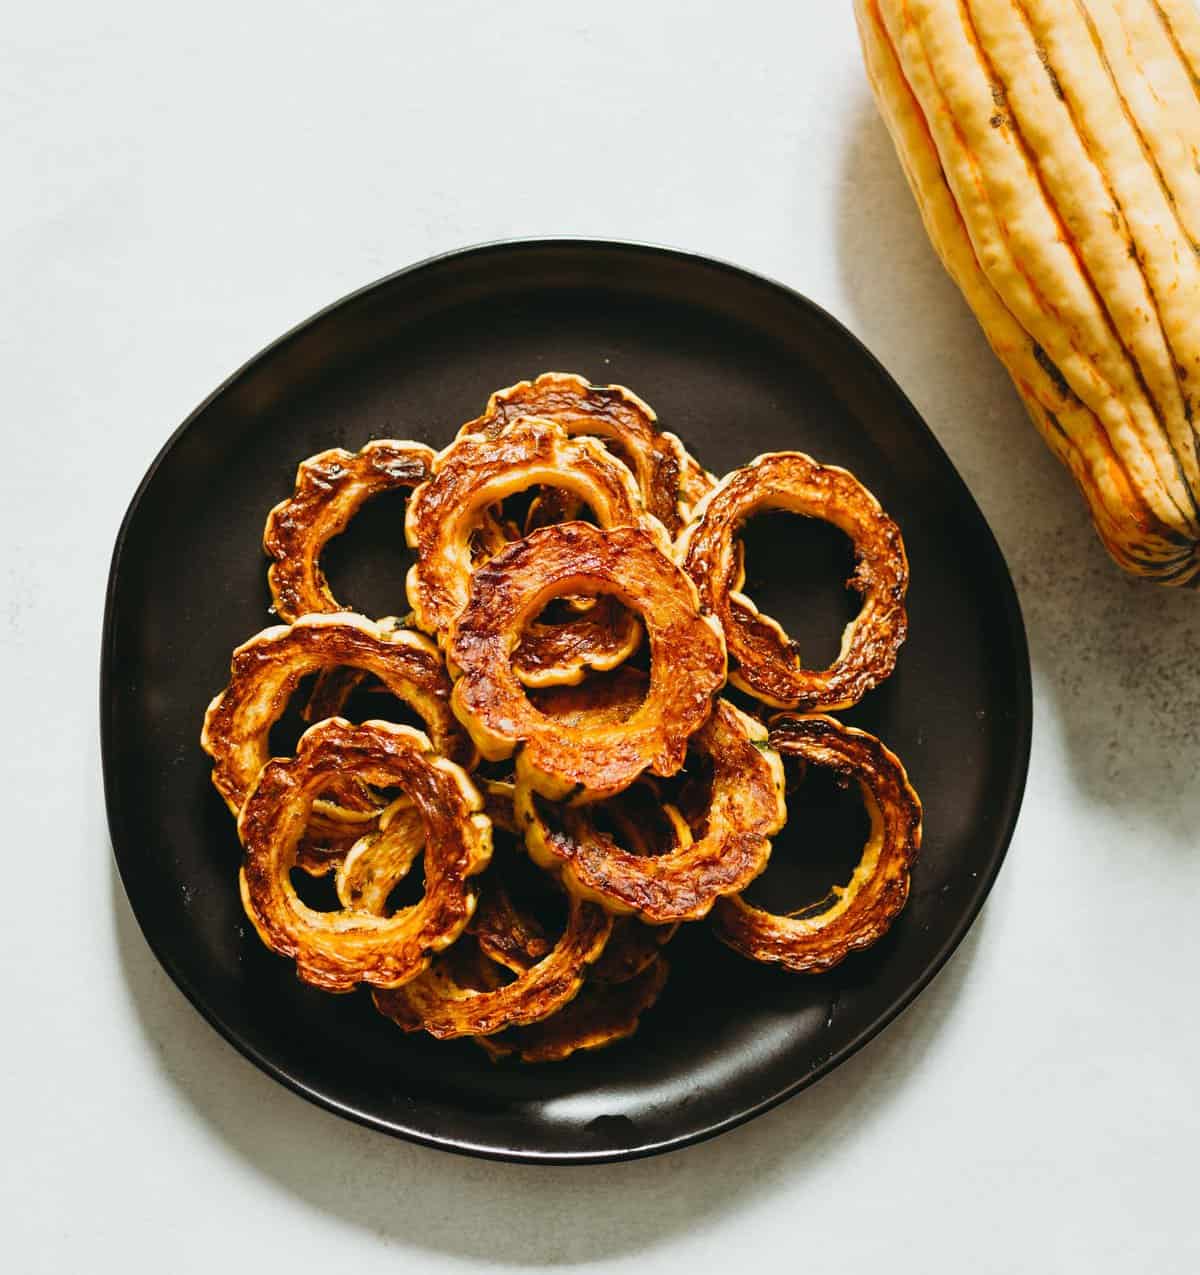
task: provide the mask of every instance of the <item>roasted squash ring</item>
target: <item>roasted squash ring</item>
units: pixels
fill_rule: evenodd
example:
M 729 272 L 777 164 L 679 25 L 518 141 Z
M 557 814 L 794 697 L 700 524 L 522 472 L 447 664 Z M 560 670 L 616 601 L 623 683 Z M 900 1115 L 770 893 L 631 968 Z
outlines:
M 520 974 L 545 956 L 553 945 L 537 919 L 516 905 L 502 881 L 488 882 L 469 929 L 484 956 L 498 965 Z M 603 952 L 589 971 L 589 980 L 607 984 L 619 984 L 634 978 L 655 959 L 679 929 L 677 925 L 653 926 L 645 924 L 633 917 L 615 917 L 612 931 Z
M 482 416 L 464 425 L 458 434 L 496 437 L 522 416 L 534 416 L 557 421 L 571 436 L 600 436 L 633 473 L 647 509 L 662 522 L 673 538 L 686 522 L 688 507 L 682 488 L 683 446 L 675 437 L 660 430 L 654 410 L 633 392 L 619 385 L 596 386 L 577 374 L 549 372 L 493 393 Z M 579 509 L 556 490 L 540 495 L 530 513 L 527 531 L 576 517 Z
M 360 669 L 340 667 L 326 670 L 319 674 L 306 703 L 301 711 L 302 719 L 310 724 L 327 718 L 341 715 L 349 699 L 363 684 L 369 682 L 369 675 Z M 386 691 L 385 687 L 375 686 L 375 690 Z M 384 625 L 390 621 L 380 621 Z M 397 622 L 396 627 L 404 627 Z
M 352 775 L 337 779 L 332 793 L 314 802 L 309 827 L 297 853 L 297 865 L 311 875 L 322 876 L 338 869 L 348 853 L 363 836 L 381 826 L 382 807 L 378 795 L 370 792 Z M 313 688 L 300 715 L 309 724 L 328 718 L 344 715 L 342 711 L 349 698 L 361 683 L 372 681 L 370 675 L 360 668 L 338 667 L 324 670 L 316 675 Z M 378 622 L 382 629 L 394 631 L 404 627 L 399 620 L 387 618 Z M 410 802 L 404 797 L 396 804 L 408 806 L 409 818 L 416 818 Z M 373 690 L 386 695 L 389 688 L 376 681 Z
M 559 1010 L 537 1023 L 474 1038 L 495 1061 L 516 1054 L 524 1063 L 559 1061 L 578 1050 L 599 1048 L 634 1034 L 642 1013 L 656 1002 L 666 980 L 668 967 L 659 950 L 678 927 L 651 927 L 625 916 L 614 921 L 612 932 L 599 959 L 592 965 L 578 994 Z M 551 945 L 539 923 L 514 905 L 500 881 L 489 872 L 470 930 L 476 946 L 465 948 L 461 940 L 447 956 L 458 984 L 490 992 L 503 985 L 505 969 L 519 975 L 541 960 Z M 409 1020 L 413 1027 L 420 1026 L 414 1014 Z
M 646 511 L 629 470 L 592 437 L 570 438 L 562 426 L 535 417 L 518 420 L 496 437 L 464 435 L 437 456 L 432 477 L 415 491 L 406 515 L 406 536 L 419 557 L 408 574 L 408 597 L 419 626 L 442 639 L 469 599 L 473 566 L 471 551 L 472 530 L 485 510 L 510 495 L 540 483 L 563 487 L 589 505 L 602 527 L 638 526 L 665 549 L 669 539 L 661 523 Z M 582 619 L 599 645 L 581 646 L 566 655 L 562 667 L 529 649 L 537 644 L 537 630 L 526 633 L 522 644 L 526 649 L 517 673 L 530 686 L 581 680 L 587 668 L 610 669 L 621 663 L 637 646 L 641 631 L 633 617 L 624 616 L 620 625 L 610 621 L 621 613 L 609 611 L 610 625 L 598 627 L 591 612 Z M 525 623 L 536 620 L 535 612 L 525 617 Z
M 560 1061 L 579 1051 L 601 1048 L 632 1036 L 638 1028 L 641 1015 L 656 1002 L 666 982 L 669 970 L 666 959 L 657 955 L 629 980 L 619 984 L 607 984 L 589 980 L 573 1000 L 550 1017 L 531 1025 L 476 1040 L 494 1060 L 515 1056 L 525 1064 Z
M 503 862 L 494 862 L 480 897 L 480 904 L 468 928 L 483 955 L 495 963 L 519 974 L 547 955 L 553 946 L 543 926 L 529 911 L 519 907 L 514 900 L 503 870 Z M 520 844 L 520 836 L 513 809 L 514 790 L 512 783 L 493 781 L 485 785 L 485 807 L 495 827 L 501 828 Z
M 556 1012 L 573 999 L 582 986 L 588 966 L 600 956 L 612 928 L 612 919 L 602 908 L 569 896 L 566 929 L 548 953 L 511 982 L 491 989 L 476 989 L 456 980 L 451 959 L 436 959 L 426 971 L 401 988 L 374 991 L 374 1000 L 380 1011 L 408 1030 L 423 1029 L 438 1039 L 489 1035 L 509 1027 L 534 1023 Z
M 335 871 L 349 852 L 363 836 L 378 827 L 383 808 L 379 796 L 370 793 L 354 776 L 338 776 L 326 794 L 314 801 L 308 827 L 297 849 L 297 865 L 310 875 L 320 877 Z
M 613 925 L 612 933 L 578 996 L 539 1023 L 477 1039 L 495 1059 L 516 1053 L 526 1062 L 555 1061 L 581 1049 L 595 1049 L 633 1034 L 641 1013 L 656 1001 L 668 972 L 659 950 L 677 927 L 648 927 L 630 918 L 619 918 Z M 467 940 L 461 937 L 444 957 L 456 982 L 477 991 L 494 991 L 503 985 L 502 968 L 521 976 L 549 954 L 555 945 L 537 920 L 514 903 L 494 860 L 481 879 L 478 905 L 466 929 L 476 947 L 461 952 Z M 381 914 L 392 889 L 409 872 L 423 845 L 423 829 L 414 809 L 397 800 L 384 815 L 379 831 L 361 839 L 338 869 L 337 891 L 344 906 Z M 495 825 L 515 833 L 511 784 L 491 783 L 486 788 L 485 809 Z M 390 1010 L 412 1030 L 422 1026 L 419 1016 L 411 1007 L 392 1004 Z
M 668 853 L 648 858 L 621 848 L 595 826 L 593 807 L 563 808 L 553 824 L 527 782 L 518 777 L 514 806 L 531 858 L 546 869 L 558 873 L 569 892 L 594 901 L 619 914 L 632 914 L 658 925 L 705 917 L 719 897 L 740 891 L 765 868 L 770 854 L 770 839 L 786 822 L 783 766 L 776 752 L 769 746 L 766 728 L 722 699 L 691 744 L 712 768 L 712 784 L 703 834 Z
M 305 614 L 340 612 L 347 609 L 334 597 L 319 558 L 329 540 L 342 533 L 365 503 L 374 496 L 392 490 L 416 487 L 429 476 L 435 453 L 429 446 L 409 441 L 374 440 L 355 453 L 337 447 L 313 456 L 299 464 L 293 495 L 276 505 L 268 515 L 263 538 L 264 552 L 274 560 L 267 572 L 275 612 L 284 622 L 293 622 Z M 339 699 L 342 703 L 364 677 L 360 670 L 329 670 L 320 673 L 303 716 L 310 723 L 337 714 L 340 703 L 330 711 L 330 705 Z
M 484 957 L 518 975 L 543 958 L 553 945 L 544 928 L 532 914 L 516 904 L 502 879 L 488 881 L 469 929 Z M 603 952 L 589 972 L 589 980 L 616 985 L 634 978 L 653 960 L 676 933 L 679 926 L 648 926 L 632 917 L 617 917 Z
M 747 466 L 732 472 L 700 503 L 677 545 L 677 557 L 700 590 L 702 609 L 716 616 L 725 630 L 731 661 L 730 681 L 768 704 L 785 708 L 828 711 L 849 707 L 891 673 L 908 628 L 904 602 L 908 580 L 908 566 L 900 530 L 871 494 L 845 469 L 821 465 L 799 451 L 764 454 Z M 857 566 L 848 584 L 863 595 L 862 609 L 844 631 L 841 651 L 835 663 L 825 670 L 802 669 L 794 648 L 776 622 L 758 613 L 751 600 L 734 591 L 740 569 L 733 545 L 740 526 L 754 514 L 775 507 L 833 523 L 854 542 Z
M 798 972 L 817 973 L 837 965 L 852 951 L 868 947 L 885 934 L 905 904 L 909 891 L 911 867 L 921 845 L 922 807 L 899 759 L 875 737 L 825 716 L 801 717 L 779 716 L 772 723 L 770 742 L 780 751 L 814 765 L 829 767 L 859 784 L 871 821 L 871 831 L 858 865 L 848 885 L 832 889 L 830 899 L 787 915 L 775 915 L 752 906 L 739 896 L 721 899 L 711 914 L 716 935 L 738 953 L 758 961 L 779 964 Z
M 494 861 L 469 928 L 482 954 L 495 963 L 519 974 L 546 955 L 553 945 L 541 923 L 529 911 L 517 905 Z M 650 964 L 678 930 L 678 925 L 648 926 L 632 917 L 618 917 L 604 951 L 589 972 L 589 979 L 607 983 L 621 983 L 635 977 Z M 520 838 L 513 808 L 514 789 L 511 784 L 492 782 L 485 788 L 485 808 L 494 825 Z M 691 831 L 682 815 L 671 806 L 658 807 L 666 844 L 642 840 L 643 853 L 658 853 L 669 846 L 691 842 Z M 609 810 L 614 818 L 624 822 L 626 811 Z M 634 819 L 621 823 L 623 831 L 633 832 Z M 622 793 L 610 805 L 621 803 L 626 794 Z
M 293 622 L 306 614 L 344 611 L 333 595 L 318 558 L 328 541 L 345 530 L 352 518 L 371 497 L 389 490 L 416 487 L 429 477 L 435 456 L 433 449 L 413 441 L 375 440 L 354 454 L 338 447 L 318 454 L 300 463 L 293 495 L 276 505 L 268 515 L 263 540 L 265 552 L 274 559 L 267 573 L 276 612 L 283 621 Z
M 428 736 L 409 727 L 374 721 L 355 727 L 339 718 L 313 725 L 301 739 L 294 759 L 275 759 L 265 764 L 239 815 L 239 833 L 245 852 L 240 885 L 245 910 L 267 947 L 294 960 L 300 979 L 328 991 L 348 991 L 361 982 L 377 987 L 394 987 L 419 975 L 428 965 L 432 954 L 455 942 L 476 907 L 474 877 L 486 867 L 491 857 L 491 823 L 482 812 L 482 798 L 462 768 L 434 753 Z M 375 787 L 399 786 L 419 810 L 425 833 L 425 893 L 419 902 L 385 918 L 363 909 L 315 912 L 299 900 L 288 876 L 315 797 L 336 775 L 350 772 Z
M 408 874 L 424 847 L 424 828 L 418 810 L 403 796 L 388 807 L 379 821 L 379 829 L 359 839 L 338 867 L 336 883 L 339 898 L 344 907 L 384 915 L 390 893 Z M 477 906 L 466 929 L 489 959 L 520 973 L 549 952 L 552 946 L 538 920 L 514 904 L 501 869 L 503 863 L 493 836 L 493 855 L 487 874 L 481 879 Z M 495 828 L 518 835 L 512 811 L 512 785 L 492 781 L 484 786 L 484 810 Z
M 407 1030 L 427 1029 L 440 1036 L 475 1035 L 477 1026 L 493 1032 L 513 1024 L 530 1023 L 558 1011 L 572 999 L 582 985 L 588 965 L 599 956 L 612 929 L 598 909 L 569 902 L 565 933 L 555 943 L 536 918 L 513 902 L 501 857 L 494 857 L 486 874 L 480 879 L 479 902 L 467 927 L 468 935 L 436 961 L 412 997 L 402 994 L 377 997 L 378 1008 Z M 363 863 L 373 859 L 378 863 L 373 901 L 380 907 L 394 885 L 407 873 L 415 857 L 401 841 L 390 847 L 382 836 L 371 842 L 363 841 Z M 485 807 L 494 825 L 516 835 L 512 785 L 494 781 L 486 786 Z M 502 969 L 518 975 L 516 982 L 504 984 Z M 346 862 L 353 868 L 353 853 Z M 604 931 L 597 940 L 597 925 Z
M 684 850 L 693 843 L 692 829 L 683 815 L 674 805 L 663 801 L 656 785 L 648 780 L 641 780 L 603 804 L 605 814 L 616 830 L 622 846 L 635 855 L 649 857 Z M 590 972 L 590 979 L 597 982 L 617 984 L 637 977 L 658 955 L 660 951 L 678 932 L 679 923 L 659 925 L 646 924 L 634 916 L 618 916 L 604 952 Z M 591 813 L 588 808 L 580 808 L 583 813 Z
M 490 877 L 469 928 L 484 956 L 518 974 L 546 954 L 551 945 L 542 926 L 528 911 L 516 906 L 500 874 Z M 648 782 L 640 781 L 605 804 L 608 815 L 637 854 L 656 854 L 691 843 L 692 831 L 681 813 L 674 806 L 663 804 Z M 649 926 L 632 917 L 618 917 L 602 954 L 589 972 L 589 980 L 615 984 L 634 978 L 653 961 L 678 930 L 678 925 Z M 624 720 L 643 698 L 647 678 L 638 670 L 623 667 L 611 680 L 556 688 L 545 693 L 552 707 L 542 706 L 553 716 L 561 709 L 565 718 L 577 722 L 589 713 L 593 721 L 616 705 L 625 704 Z M 509 783 L 491 782 L 485 788 L 486 809 L 494 824 L 521 839 L 513 808 L 514 787 Z
M 578 518 L 582 510 L 582 502 L 558 488 L 546 487 L 534 497 L 529 506 L 523 529 L 510 519 L 503 517 L 503 511 L 495 507 L 489 511 L 484 520 L 472 533 L 472 562 L 475 567 L 501 551 L 509 543 L 520 538 L 541 526 Z M 561 600 L 573 611 L 585 612 L 594 608 L 600 600 L 594 596 L 582 595 Z
M 538 920 L 514 902 L 501 874 L 492 870 L 469 928 L 485 957 L 519 974 L 547 953 L 551 944 Z M 641 854 L 659 854 L 692 843 L 692 831 L 681 813 L 669 804 L 662 804 L 648 783 L 640 782 L 606 803 L 606 814 L 617 825 L 623 838 Z M 654 960 L 679 929 L 677 924 L 650 926 L 631 916 L 618 917 L 604 951 L 589 972 L 589 979 L 606 983 L 622 983 L 635 977 Z M 520 837 L 513 807 L 514 790 L 511 784 L 491 783 L 486 788 L 486 808 L 494 824 Z
M 724 640 L 716 623 L 698 614 L 695 589 L 686 575 L 659 551 L 654 537 L 637 528 L 600 529 L 578 522 L 544 528 L 515 543 L 475 573 L 467 605 L 453 626 L 447 648 L 449 664 L 462 672 L 452 694 L 452 706 L 486 758 L 499 761 L 520 748 L 516 765 L 518 779 L 550 799 L 595 800 L 625 789 L 644 771 L 664 776 L 674 774 L 683 762 L 689 737 L 704 723 L 726 675 Z M 646 697 L 627 720 L 618 724 L 583 722 L 570 728 L 539 710 L 524 692 L 510 661 L 525 622 L 553 597 L 583 590 L 610 592 L 643 616 L 650 646 L 651 672 Z
M 580 595 L 560 599 L 578 617 L 555 625 L 531 620 L 512 660 L 525 685 L 548 687 L 571 685 L 589 669 L 607 670 L 632 655 L 640 644 L 641 629 L 635 618 L 623 611 L 613 598 L 591 595 Z M 543 525 L 550 525 L 578 517 L 583 503 L 560 488 L 546 487 L 531 501 L 524 532 L 510 526 L 507 531 L 494 516 L 475 535 L 475 542 L 486 550 L 474 564 L 501 551 L 506 544 Z
M 547 954 L 552 944 L 542 925 L 528 910 L 517 906 L 503 878 L 493 867 L 468 930 L 474 937 L 483 956 L 519 975 Z M 618 917 L 601 956 L 589 971 L 588 979 L 608 983 L 620 983 L 636 977 L 655 957 L 676 932 L 679 926 L 648 926 L 632 917 Z M 489 783 L 486 788 L 485 807 L 494 824 L 521 840 L 513 808 L 514 787 L 508 783 Z M 669 805 L 658 809 L 670 846 L 691 839 L 691 832 L 682 815 Z M 665 847 L 646 840 L 642 844 L 646 853 L 658 853 Z M 621 827 L 632 832 L 632 818 Z M 626 812 L 609 812 L 623 821 Z M 629 789 L 610 804 L 620 803 Z
M 350 667 L 374 674 L 391 693 L 408 704 L 421 716 L 438 752 L 465 766 L 474 763 L 475 751 L 450 710 L 450 683 L 436 647 L 425 636 L 351 613 L 308 614 L 289 626 L 276 626 L 263 630 L 233 651 L 230 683 L 208 706 L 201 738 L 202 747 L 214 759 L 213 784 L 236 816 L 248 791 L 268 757 L 269 730 L 284 712 L 288 700 L 303 676 L 331 668 Z M 346 789 L 346 775 L 332 776 L 334 788 Z M 363 810 L 361 804 L 346 817 L 351 824 Z
M 362 685 L 371 683 L 370 675 L 360 668 L 344 667 L 327 668 L 317 674 L 307 700 L 300 713 L 301 719 L 310 724 L 332 717 L 344 715 L 343 710 L 351 697 Z M 393 617 L 385 617 L 377 621 L 382 628 L 393 630 L 410 627 L 404 620 Z M 387 688 L 377 683 L 373 687 L 375 692 L 386 693 Z M 377 812 L 377 803 L 371 803 L 363 808 Z M 321 802 L 315 809 L 321 810 Z

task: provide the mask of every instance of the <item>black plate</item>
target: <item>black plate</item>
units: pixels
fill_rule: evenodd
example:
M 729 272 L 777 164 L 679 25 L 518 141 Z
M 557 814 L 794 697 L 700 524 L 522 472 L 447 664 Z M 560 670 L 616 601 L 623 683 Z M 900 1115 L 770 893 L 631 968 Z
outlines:
M 565 240 L 489 245 L 422 263 L 354 294 L 296 328 L 237 372 L 170 438 L 136 493 L 115 545 L 104 631 L 101 700 L 105 784 L 112 842 L 132 908 L 157 958 L 198 1009 L 247 1057 L 308 1099 L 376 1128 L 446 1149 L 523 1161 L 601 1161 L 650 1154 L 714 1135 L 772 1106 L 832 1069 L 895 1017 L 943 965 L 979 910 L 1010 842 L 1026 775 L 1032 718 L 1026 641 L 1013 587 L 987 524 L 938 443 L 890 377 L 847 331 L 808 299 L 731 266 L 655 247 Z M 389 435 L 443 445 L 495 388 L 550 368 L 631 385 L 718 475 L 768 450 L 797 447 L 856 472 L 901 524 L 911 559 L 910 635 L 893 678 L 845 718 L 878 733 L 902 756 L 926 806 L 925 843 L 907 908 L 885 941 L 824 977 L 791 976 L 735 958 L 695 924 L 672 944 L 669 988 L 632 1042 L 540 1069 L 492 1065 L 476 1047 L 404 1036 L 375 1014 L 365 994 L 336 998 L 302 987 L 289 964 L 265 952 L 242 915 L 236 887 L 237 840 L 197 742 L 205 705 L 226 680 L 230 649 L 270 622 L 260 538 L 266 511 L 290 491 L 297 461 L 321 449 Z M 845 542 L 819 525 L 765 519 L 750 528 L 751 589 L 816 658 L 831 657 L 847 613 Z M 798 905 L 802 889 L 821 892 L 847 864 L 855 822 L 832 788 L 817 785 L 778 843 L 759 896 Z M 326 556 L 336 590 L 370 614 L 404 613 L 400 509 L 385 499 L 368 510 Z

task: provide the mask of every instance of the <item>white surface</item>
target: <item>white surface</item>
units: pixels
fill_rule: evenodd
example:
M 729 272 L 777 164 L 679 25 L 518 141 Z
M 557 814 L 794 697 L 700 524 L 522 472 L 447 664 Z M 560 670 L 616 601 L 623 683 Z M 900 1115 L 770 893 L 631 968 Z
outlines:
M 1120 579 L 1095 543 L 1075 494 L 1041 445 L 927 245 L 861 74 L 847 6 L 811 3 L 210 4 L 189 7 L 113 2 L 29 5 L 9 14 L 0 58 L 3 465 L 5 735 L 9 895 L 0 941 L 5 996 L 3 1214 L 7 1271 L 289 1269 L 379 1271 L 527 1267 L 935 1272 L 1194 1272 L 1200 1265 L 1195 1215 L 1200 863 L 1200 601 Z M 948 970 L 897 1025 L 821 1085 L 728 1137 L 660 1160 L 598 1169 L 540 1170 L 471 1162 L 397 1143 L 322 1114 L 257 1073 L 203 1023 L 154 964 L 115 881 L 102 809 L 95 704 L 102 593 L 113 535 L 136 482 L 170 430 L 230 370 L 299 318 L 370 279 L 428 254 L 499 236 L 575 232 L 668 242 L 746 264 L 800 288 L 844 320 L 890 368 L 946 445 L 996 531 L 1019 585 L 1032 647 L 1038 707 L 1028 800 L 1008 863 L 981 920 Z

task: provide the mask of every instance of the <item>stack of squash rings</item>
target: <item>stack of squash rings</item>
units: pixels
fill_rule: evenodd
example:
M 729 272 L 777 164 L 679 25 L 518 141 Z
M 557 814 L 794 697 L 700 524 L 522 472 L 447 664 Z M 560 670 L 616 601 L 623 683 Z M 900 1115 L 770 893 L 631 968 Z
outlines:
M 356 453 L 334 448 L 301 463 L 293 494 L 269 512 L 264 539 L 277 624 L 234 651 L 229 682 L 207 709 L 202 736 L 217 790 L 238 822 L 243 907 L 263 942 L 311 985 L 334 993 L 368 987 L 379 1010 L 405 1030 L 476 1041 L 494 1057 L 546 1062 L 630 1036 L 667 981 L 666 947 L 683 922 L 707 921 L 719 939 L 744 958 L 817 974 L 880 938 L 903 908 L 921 836 L 921 806 L 900 762 L 881 741 L 834 718 L 890 674 L 906 632 L 907 561 L 899 529 L 852 474 L 797 452 L 770 453 L 717 481 L 629 390 L 552 372 L 499 392 L 441 453 L 415 442 L 373 440 Z M 804 668 L 785 631 L 746 595 L 740 529 L 751 516 L 773 508 L 832 522 L 853 541 L 861 605 L 830 668 Z M 751 905 L 742 892 L 767 867 L 773 838 L 786 823 L 784 758 L 857 782 L 871 823 L 855 872 L 820 905 L 778 915 Z M 407 491 L 406 538 L 416 557 L 407 579 L 408 616 L 373 620 L 341 606 L 320 566 L 321 552 L 373 495 Z M 270 757 L 269 736 L 304 679 L 315 675 L 294 757 Z M 388 692 L 422 728 L 383 719 L 354 724 L 340 714 L 358 690 Z M 321 911 L 300 899 L 304 874 L 331 879 L 337 905 Z M 416 901 L 392 902 L 399 888 L 424 876 Z M 723 696 L 731 682 L 744 708 Z

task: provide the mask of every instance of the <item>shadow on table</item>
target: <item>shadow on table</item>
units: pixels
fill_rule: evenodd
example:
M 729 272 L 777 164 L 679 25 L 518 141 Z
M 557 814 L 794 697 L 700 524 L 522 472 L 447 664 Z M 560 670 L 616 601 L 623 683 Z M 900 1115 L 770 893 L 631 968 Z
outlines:
M 236 1154 L 311 1206 L 390 1241 L 460 1257 L 524 1265 L 588 1262 L 645 1249 L 685 1229 L 705 1229 L 752 1191 L 757 1194 L 802 1171 L 820 1172 L 834 1148 L 857 1136 L 870 1136 L 873 1115 L 919 1071 L 922 1056 L 955 1003 L 983 926 L 978 921 L 953 961 L 897 1023 L 816 1086 L 765 1116 L 706 1144 L 650 1160 L 603 1166 L 537 1167 L 472 1160 L 407 1144 L 334 1117 L 290 1093 L 247 1063 L 210 1028 L 159 968 L 139 931 L 113 867 L 112 902 L 118 952 L 144 1034 L 176 1088 Z
M 1060 733 L 1074 780 L 1089 801 L 1123 811 L 1134 831 L 1152 825 L 1152 843 L 1179 852 L 1196 851 L 1200 809 L 1200 604 L 1195 592 L 1159 588 L 1126 576 L 1113 566 L 1091 530 L 1083 502 L 1028 420 L 1015 391 L 929 244 L 884 126 L 865 87 L 838 186 L 838 264 L 851 312 L 843 317 L 893 374 L 935 430 L 983 509 L 1004 551 L 1018 588 L 1029 634 L 1035 678 L 1042 695 L 1037 730 Z

